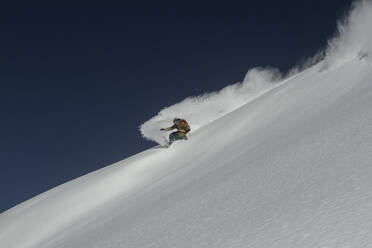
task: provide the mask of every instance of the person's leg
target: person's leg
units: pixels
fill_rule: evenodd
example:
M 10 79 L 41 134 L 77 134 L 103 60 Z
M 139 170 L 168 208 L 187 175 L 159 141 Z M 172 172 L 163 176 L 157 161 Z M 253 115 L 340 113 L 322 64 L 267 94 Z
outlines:
M 181 138 L 178 133 L 179 132 L 172 132 L 169 136 L 169 140 L 168 145 L 170 145 L 175 141 L 181 139 Z

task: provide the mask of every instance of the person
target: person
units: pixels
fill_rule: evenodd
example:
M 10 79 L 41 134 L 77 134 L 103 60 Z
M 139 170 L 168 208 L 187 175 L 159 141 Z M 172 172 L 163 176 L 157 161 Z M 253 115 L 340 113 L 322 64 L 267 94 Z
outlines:
M 159 130 L 164 131 L 170 131 L 174 129 L 177 129 L 177 131 L 173 132 L 169 135 L 169 139 L 168 146 L 170 146 L 173 142 L 177 140 L 186 139 L 187 141 L 187 133 L 191 131 L 190 127 L 186 121 L 186 120 L 179 118 L 174 118 L 173 122 L 174 124 L 170 127 L 166 128 L 162 128 Z

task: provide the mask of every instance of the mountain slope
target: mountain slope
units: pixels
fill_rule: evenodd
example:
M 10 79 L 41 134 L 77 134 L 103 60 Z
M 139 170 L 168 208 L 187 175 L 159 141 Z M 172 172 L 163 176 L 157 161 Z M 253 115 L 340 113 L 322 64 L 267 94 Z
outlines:
M 336 68 L 323 72 L 316 66 L 297 75 L 268 93 L 192 134 L 189 141 L 177 143 L 169 149 L 153 149 L 61 186 L 6 212 L 0 216 L 0 245 L 7 247 L 268 247 L 272 245 L 276 247 L 361 247 L 371 243 L 372 236 L 368 234 L 372 216 L 369 210 L 372 204 L 371 182 L 372 126 L 372 100 L 372 68 L 366 61 L 352 60 Z

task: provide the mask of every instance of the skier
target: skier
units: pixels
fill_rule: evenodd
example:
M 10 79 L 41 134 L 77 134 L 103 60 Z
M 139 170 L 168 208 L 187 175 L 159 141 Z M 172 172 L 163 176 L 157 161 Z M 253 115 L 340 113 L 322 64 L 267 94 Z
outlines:
M 162 128 L 159 130 L 164 131 L 170 131 L 174 129 L 177 129 L 177 131 L 173 132 L 169 135 L 169 141 L 167 145 L 168 146 L 170 146 L 173 142 L 177 140 L 186 139 L 187 141 L 187 137 L 186 134 L 190 131 L 190 127 L 186 121 L 186 120 L 178 118 L 174 118 L 173 122 L 174 124 L 170 127 L 166 128 Z

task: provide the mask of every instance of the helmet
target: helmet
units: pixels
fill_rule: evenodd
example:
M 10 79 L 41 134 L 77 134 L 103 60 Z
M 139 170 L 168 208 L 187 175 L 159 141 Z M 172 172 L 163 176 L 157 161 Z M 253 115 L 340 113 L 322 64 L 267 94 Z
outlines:
M 174 118 L 173 121 L 173 123 L 177 123 L 178 122 L 182 120 L 179 118 Z

